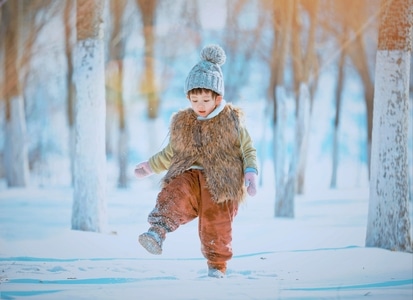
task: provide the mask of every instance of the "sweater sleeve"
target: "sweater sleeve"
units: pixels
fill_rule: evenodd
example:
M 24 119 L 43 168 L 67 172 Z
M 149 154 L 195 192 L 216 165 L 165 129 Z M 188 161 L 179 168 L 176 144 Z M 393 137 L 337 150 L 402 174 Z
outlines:
M 241 149 L 243 157 L 244 168 L 244 172 L 254 172 L 258 175 L 258 170 L 256 153 L 256 149 L 254 148 L 252 140 L 246 128 L 242 127 L 240 131 L 240 137 Z
M 160 173 L 169 169 L 173 155 L 173 150 L 170 143 L 168 143 L 168 145 L 162 150 L 156 154 L 149 158 L 149 163 L 152 170 L 156 173 Z

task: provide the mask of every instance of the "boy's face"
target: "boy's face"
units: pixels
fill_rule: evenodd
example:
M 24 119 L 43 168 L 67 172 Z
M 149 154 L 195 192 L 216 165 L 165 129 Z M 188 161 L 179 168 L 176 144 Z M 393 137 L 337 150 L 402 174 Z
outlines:
M 190 101 L 192 109 L 194 110 L 197 115 L 202 117 L 206 117 L 220 104 L 222 100 L 222 96 L 217 96 L 214 98 L 211 92 L 209 92 L 201 91 L 203 92 L 198 94 L 192 93 L 187 97 Z

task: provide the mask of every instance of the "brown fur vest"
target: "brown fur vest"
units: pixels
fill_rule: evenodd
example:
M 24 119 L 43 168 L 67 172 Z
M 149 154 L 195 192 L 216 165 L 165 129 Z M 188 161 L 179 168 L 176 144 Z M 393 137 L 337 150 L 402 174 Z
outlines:
M 197 120 L 197 116 L 192 109 L 182 110 L 173 116 L 170 128 L 170 142 L 174 153 L 169 170 L 163 179 L 163 183 L 167 184 L 170 180 L 179 175 L 195 164 L 203 167 L 203 171 L 206 178 L 207 186 L 215 202 L 220 203 L 228 201 L 234 201 L 241 202 L 245 199 L 244 175 L 242 155 L 239 136 L 239 127 L 241 126 L 242 112 L 228 103 L 223 111 L 213 118 L 206 120 Z

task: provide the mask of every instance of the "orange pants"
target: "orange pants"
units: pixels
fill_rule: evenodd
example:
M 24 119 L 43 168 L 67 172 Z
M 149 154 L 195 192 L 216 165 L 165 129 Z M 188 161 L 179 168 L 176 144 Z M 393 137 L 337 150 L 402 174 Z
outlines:
M 218 204 L 212 201 L 211 195 L 206 186 L 205 178 L 201 170 L 193 169 L 195 170 L 189 170 L 178 176 L 165 186 L 158 195 L 156 205 L 152 212 L 148 215 L 148 221 L 151 225 L 150 231 L 154 231 L 158 233 L 164 241 L 167 233 L 176 230 L 179 226 L 199 217 L 198 228 L 202 253 L 207 260 L 208 267 L 218 269 L 225 273 L 227 261 L 232 258 L 232 249 L 231 245 L 232 237 L 232 222 L 237 213 L 238 205 L 237 201 L 229 201 L 225 203 Z

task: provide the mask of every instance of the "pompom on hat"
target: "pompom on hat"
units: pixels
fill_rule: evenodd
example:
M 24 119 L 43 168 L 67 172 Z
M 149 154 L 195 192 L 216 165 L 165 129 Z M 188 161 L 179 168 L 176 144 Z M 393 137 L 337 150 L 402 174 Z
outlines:
M 208 45 L 203 48 L 200 53 L 201 61 L 194 66 L 189 73 L 186 79 L 184 89 L 185 95 L 191 90 L 197 88 L 204 88 L 209 89 L 213 91 L 222 96 L 224 96 L 224 81 L 222 71 L 220 66 L 224 64 L 226 60 L 226 56 L 224 50 L 218 45 L 211 44 L 213 45 Z

